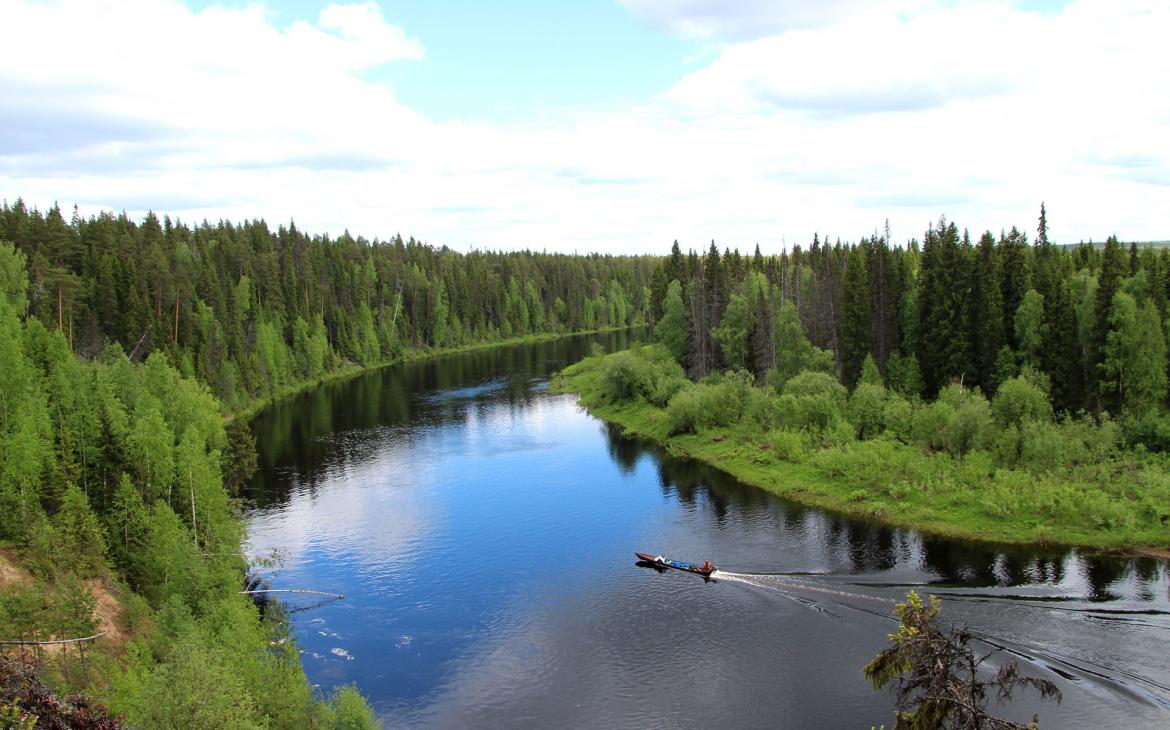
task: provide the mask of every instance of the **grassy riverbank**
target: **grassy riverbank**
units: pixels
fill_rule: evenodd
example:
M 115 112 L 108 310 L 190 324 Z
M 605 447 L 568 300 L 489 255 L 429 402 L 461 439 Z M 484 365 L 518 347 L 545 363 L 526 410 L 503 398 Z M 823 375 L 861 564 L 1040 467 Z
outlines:
M 1095 434 L 1082 433 L 1076 447 L 1051 434 L 1076 439 L 1058 429 L 1084 429 L 1084 424 L 1051 424 L 1048 461 L 1007 466 L 994 448 L 973 448 L 959 457 L 900 440 L 894 428 L 885 428 L 872 438 L 854 438 L 855 427 L 843 418 L 822 429 L 784 427 L 784 418 L 768 413 L 768 399 L 779 400 L 774 392 L 729 380 L 695 385 L 672 381 L 676 375 L 656 347 L 588 358 L 554 377 L 554 390 L 579 393 L 581 403 L 596 416 L 621 426 L 629 434 L 657 442 L 673 453 L 709 463 L 743 481 L 795 501 L 864 519 L 950 536 L 998 542 L 1058 544 L 1110 549 L 1164 548 L 1170 544 L 1170 473 L 1164 456 L 1124 450 L 1120 444 L 1089 444 Z M 680 430 L 675 399 L 692 389 L 683 399 L 700 399 L 705 388 L 718 400 L 709 401 L 709 410 L 738 411 L 738 417 L 711 416 L 690 430 Z M 637 389 L 615 397 L 614 380 L 639 359 L 644 363 L 640 396 Z M 1001 442 L 996 433 L 986 433 L 983 443 Z M 1067 453 L 1078 448 L 1085 458 Z

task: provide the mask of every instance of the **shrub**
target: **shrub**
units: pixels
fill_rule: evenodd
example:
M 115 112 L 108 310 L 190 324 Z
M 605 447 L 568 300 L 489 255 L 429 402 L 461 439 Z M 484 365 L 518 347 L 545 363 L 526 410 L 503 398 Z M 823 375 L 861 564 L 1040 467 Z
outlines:
M 917 442 L 929 449 L 937 451 L 945 451 L 954 457 L 961 458 L 973 449 L 988 445 L 993 435 L 990 406 L 981 394 L 952 384 L 943 390 L 935 402 L 917 412 L 914 418 L 913 432 Z
M 1052 472 L 1063 466 L 1084 462 L 1086 456 L 1084 443 L 1070 433 L 1060 424 L 1029 421 L 1020 426 L 1020 457 L 1022 462 L 1029 467 Z
M 685 387 L 677 392 L 670 400 L 666 410 L 666 419 L 670 434 L 695 433 L 709 428 L 733 425 L 743 419 L 746 402 L 756 397 L 757 390 L 754 386 L 752 376 L 747 372 L 713 374 L 702 382 Z
M 805 371 L 790 379 L 785 385 L 779 404 L 782 411 L 781 420 L 787 427 L 802 428 L 818 431 L 824 431 L 837 421 L 843 420 L 847 397 L 847 390 L 831 376 L 825 373 L 811 372 Z
M 666 376 L 659 379 L 648 399 L 653 404 L 659 407 L 665 407 L 669 402 L 677 393 L 690 385 L 690 381 L 681 376 Z
M 778 459 L 796 464 L 802 463 L 807 456 L 810 449 L 808 438 L 803 432 L 779 430 L 770 432 L 767 439 L 768 445 Z
M 913 439 L 913 430 L 914 408 L 911 403 L 897 393 L 887 393 L 882 418 L 886 431 L 904 444 L 910 444 Z
M 648 395 L 653 391 L 655 379 L 649 364 L 629 351 L 622 351 L 607 358 L 603 361 L 601 378 L 604 396 L 611 402 L 620 402 L 632 400 Z
M 762 430 L 774 429 L 778 422 L 778 400 L 773 394 L 771 390 L 753 387 L 746 394 L 743 410 L 743 420 Z
M 913 431 L 914 441 L 920 445 L 932 451 L 945 451 L 947 443 L 946 436 L 955 418 L 955 408 L 941 399 L 918 410 L 913 416 Z
M 1124 427 L 1125 442 L 1130 446 L 1144 446 L 1147 451 L 1158 453 L 1170 453 L 1170 418 L 1163 414 L 1150 414 L 1139 417 L 1132 417 L 1125 420 Z
M 996 422 L 1000 427 L 1019 426 L 1026 420 L 1047 422 L 1052 420 L 1052 409 L 1047 396 L 1041 388 L 1021 376 L 1009 379 L 1000 385 L 998 392 L 992 402 L 992 408 Z
M 697 433 L 703 425 L 704 418 L 702 390 L 704 386 L 696 384 L 685 387 L 678 391 L 670 400 L 665 412 L 669 435 L 685 433 Z
M 681 368 L 662 346 L 650 346 L 619 352 L 605 358 L 602 365 L 601 380 L 603 395 L 609 402 L 621 402 L 642 399 L 652 400 L 663 395 L 658 388 L 663 380 L 679 379 L 683 377 Z M 665 402 L 670 396 L 666 396 L 661 402 Z
M 989 402 L 977 391 L 966 391 L 964 399 L 956 410 L 954 423 L 948 437 L 948 450 L 952 456 L 962 457 L 972 450 L 986 446 L 993 433 L 992 427 L 993 423 Z
M 866 382 L 861 382 L 849 398 L 847 411 L 848 419 L 856 427 L 856 438 L 863 440 L 870 439 L 880 434 L 884 426 L 886 391 L 884 387 Z

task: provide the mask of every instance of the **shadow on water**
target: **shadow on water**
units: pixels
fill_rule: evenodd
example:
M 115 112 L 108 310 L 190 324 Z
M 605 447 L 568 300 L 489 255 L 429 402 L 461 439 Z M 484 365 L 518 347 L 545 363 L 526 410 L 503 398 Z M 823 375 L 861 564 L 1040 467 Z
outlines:
M 627 348 L 644 338 L 645 332 L 635 329 L 518 345 L 494 347 L 388 366 L 347 380 L 333 382 L 278 403 L 257 415 L 251 425 L 257 439 L 258 472 L 240 496 L 260 508 L 286 501 L 293 486 L 313 491 L 330 468 L 344 467 L 350 460 L 368 457 L 369 433 L 461 422 L 477 401 L 523 408 L 547 388 L 547 375 L 585 357 L 596 342 L 609 352 Z M 335 438 L 339 434 L 353 434 L 355 443 L 338 450 Z M 292 471 L 298 476 L 295 484 L 283 476 Z

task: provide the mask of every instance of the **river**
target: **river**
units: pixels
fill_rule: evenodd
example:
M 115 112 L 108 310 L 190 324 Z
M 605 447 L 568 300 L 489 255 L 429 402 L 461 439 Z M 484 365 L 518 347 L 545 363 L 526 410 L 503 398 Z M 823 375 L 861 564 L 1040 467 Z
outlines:
M 1024 673 L 1054 680 L 1064 695 L 1059 706 L 1025 691 L 999 713 L 1022 721 L 1039 712 L 1043 727 L 1170 727 L 1170 576 L 1164 563 L 1151 558 L 1090 557 L 1075 550 L 1018 549 L 961 542 L 868 524 L 785 502 L 706 467 L 627 439 L 577 406 L 573 396 L 549 393 L 548 375 L 585 355 L 594 339 L 612 350 L 629 344 L 625 333 L 477 351 L 387 368 L 283 401 L 254 419 L 260 467 L 247 491 L 250 552 L 280 555 L 280 565 L 266 572 L 276 586 L 344 593 L 342 601 L 295 595 L 286 601 L 309 679 L 325 693 L 338 684 L 356 683 L 387 727 L 518 728 L 658 728 L 855 727 L 892 724 L 893 698 L 866 681 L 860 668 L 887 644 L 893 606 L 911 588 L 943 598 L 943 618 L 1004 649 L 991 662 L 1016 659 Z M 715 580 L 635 566 L 635 549 L 720 566 Z

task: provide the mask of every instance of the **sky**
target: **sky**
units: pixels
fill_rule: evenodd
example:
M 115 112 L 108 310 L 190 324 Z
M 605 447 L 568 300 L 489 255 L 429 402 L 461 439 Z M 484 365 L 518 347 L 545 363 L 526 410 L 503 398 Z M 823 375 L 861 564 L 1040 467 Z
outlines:
M 942 215 L 975 234 L 1017 227 L 1033 234 L 1042 201 L 1056 242 L 1170 239 L 1170 3 L 1160 0 L 394 0 L 361 2 L 154 0 L 0 0 L 6 33 L 0 47 L 0 198 L 46 208 L 56 203 L 87 215 L 110 209 L 138 218 L 151 210 L 190 222 L 261 218 L 315 233 L 385 239 L 397 234 L 464 251 L 472 248 L 665 254 L 675 239 L 686 249 L 708 244 L 774 253 L 820 236 L 852 242 L 890 226 L 895 243 L 918 237 Z

